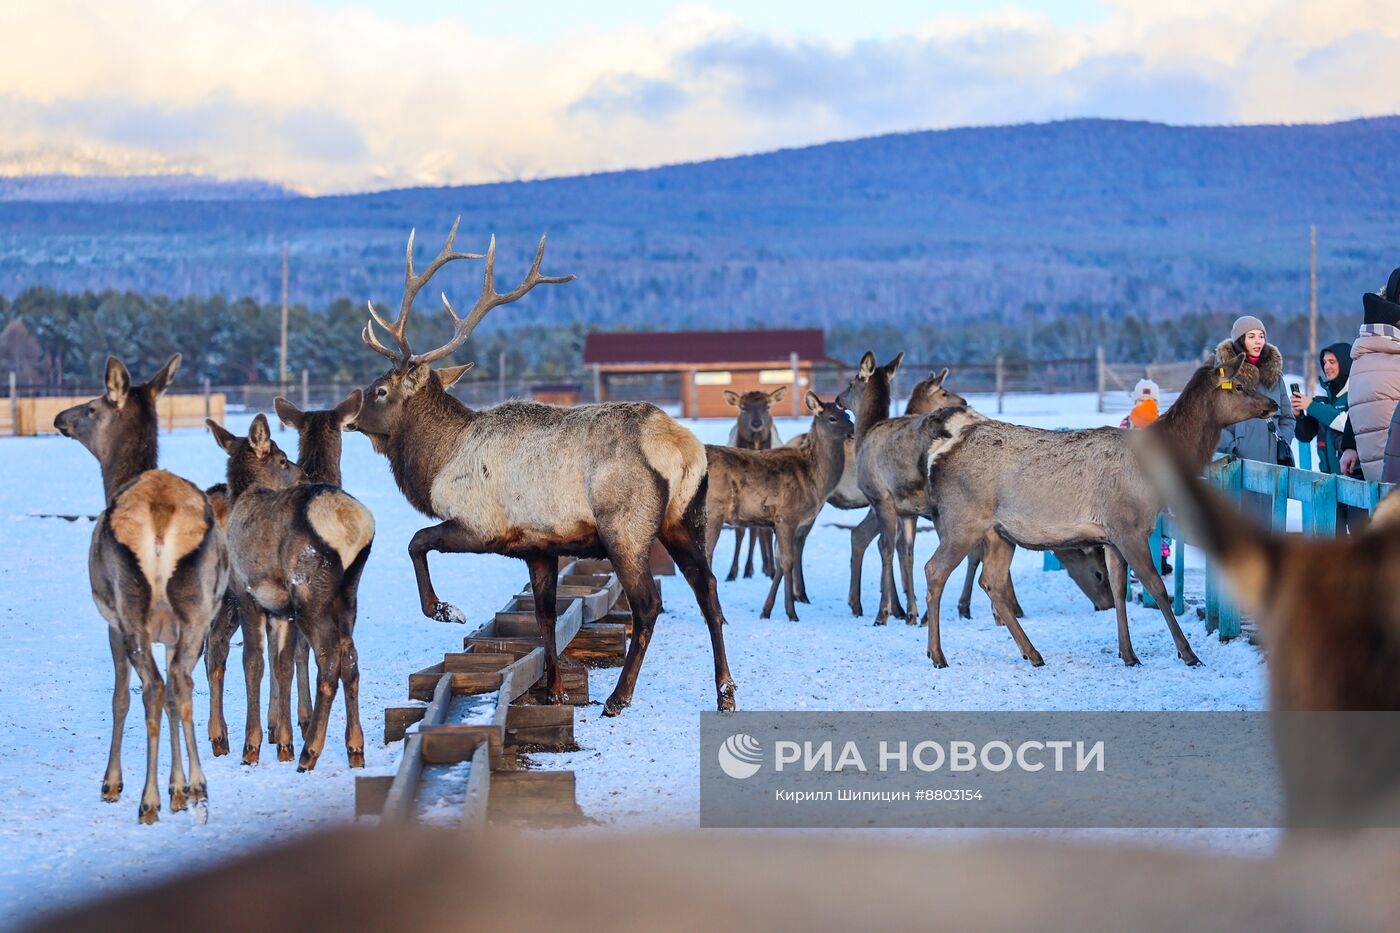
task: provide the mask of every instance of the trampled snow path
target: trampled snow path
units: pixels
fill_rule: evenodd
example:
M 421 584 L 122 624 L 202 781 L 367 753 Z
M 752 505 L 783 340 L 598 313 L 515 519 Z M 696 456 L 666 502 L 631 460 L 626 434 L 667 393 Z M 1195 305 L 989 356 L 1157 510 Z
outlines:
M 333 711 L 324 755 L 314 773 L 298 774 L 268 751 L 255 769 L 201 749 L 211 797 L 209 824 L 195 827 L 188 814 L 164 813 L 157 827 L 138 827 L 135 813 L 144 771 L 144 731 L 139 698 L 134 698 L 125 729 L 124 798 L 114 806 L 97 799 L 110 732 L 111 664 L 104 625 L 89 596 L 85 558 L 93 525 L 38 514 L 96 514 L 102 505 L 97 463 L 74 440 L 0 438 L 0 634 L 0 724 L 6 804 L 0 824 L 0 916 L 14 917 L 70 899 L 143 882 L 353 816 L 353 773 L 345 766 L 342 711 Z M 810 606 L 798 606 L 802 622 L 757 619 L 767 579 L 721 583 L 728 649 L 741 709 L 1190 709 L 1255 709 L 1264 703 L 1264 667 L 1258 651 L 1242 640 L 1222 646 L 1190 615 L 1182 624 L 1205 665 L 1192 671 L 1179 664 L 1157 611 L 1133 608 L 1130 621 L 1142 668 L 1126 670 L 1117 659 L 1112 612 L 1095 614 L 1064 574 L 1043 574 L 1040 554 L 1019 554 L 1014 573 L 1029 635 L 1047 662 L 1035 670 L 1021 660 L 1005 630 L 992 626 L 986 598 L 977 590 L 971 623 L 955 618 L 956 584 L 944 599 L 944 647 L 952 666 L 935 672 L 924 657 L 924 630 L 897 622 L 879 629 L 846 608 L 848 533 L 832 523 L 852 524 L 860 515 L 826 509 L 806 549 Z M 578 710 L 578 753 L 548 757 L 545 767 L 575 769 L 583 810 L 610 828 L 696 825 L 698 818 L 698 712 L 714 708 L 709 639 L 685 583 L 678 577 L 662 581 L 665 606 L 630 710 L 606 721 L 597 705 Z M 410 509 L 365 438 L 348 436 L 344 456 L 345 486 L 375 512 L 378 536 L 363 580 L 358 631 L 368 774 L 395 768 L 400 748 L 381 745 L 383 707 L 404 702 L 406 675 L 447 650 L 459 650 L 464 629 L 421 618 L 405 546 L 413 532 L 429 522 Z M 484 620 L 527 579 L 522 563 L 497 557 L 434 556 L 439 592 L 466 611 L 472 624 Z M 223 480 L 224 456 L 205 431 L 185 430 L 161 437 L 161 465 L 204 486 Z M 1008 421 L 1079 428 L 1112 420 L 1094 412 L 1092 395 L 1009 398 Z M 226 683 L 226 712 L 237 749 L 245 710 L 237 636 Z M 873 546 L 865 562 L 863 598 L 869 614 L 878 602 L 878 554 Z M 1239 848 L 1266 846 L 1271 834 L 1228 833 L 1199 837 Z M 707 442 L 724 442 L 730 424 L 717 421 L 689 425 Z M 196 721 L 203 741 L 209 699 L 201 673 L 196 679 Z M 614 685 L 615 669 L 591 672 L 593 699 L 602 700 Z M 732 533 L 726 533 L 715 558 L 722 575 L 732 553 Z M 929 532 L 917 540 L 919 567 L 936 544 Z M 162 734 L 161 794 L 164 801 L 169 731 Z M 806 429 L 801 422 L 779 422 L 784 438 Z M 1153 834 L 1139 838 L 1194 839 L 1190 834 Z M 295 435 L 284 431 L 278 441 L 294 451 Z

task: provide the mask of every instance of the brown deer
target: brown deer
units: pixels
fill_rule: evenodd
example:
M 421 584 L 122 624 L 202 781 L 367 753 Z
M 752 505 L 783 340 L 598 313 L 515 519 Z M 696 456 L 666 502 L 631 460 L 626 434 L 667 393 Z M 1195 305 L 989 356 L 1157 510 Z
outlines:
M 123 728 L 129 705 L 129 669 L 134 667 L 141 681 L 147 731 L 147 774 L 138 812 L 139 823 L 156 823 L 160 807 L 156 772 L 163 705 L 169 718 L 172 745 L 169 790 L 171 811 L 181 811 L 192 805 L 199 819 L 207 813 L 207 788 L 198 753 L 192 714 L 193 671 L 227 581 L 228 565 L 224 537 L 206 495 L 189 481 L 157 468 L 158 428 L 156 401 L 169 384 L 181 361 L 177 353 L 146 384 L 133 386 L 127 368 L 114 357 L 107 358 L 105 394 L 59 413 L 53 424 L 60 433 L 81 443 L 100 461 L 106 506 L 96 522 L 89 554 L 89 576 L 94 602 L 107 623 L 115 676 L 112 705 L 113 731 L 101 799 L 117 802 L 122 792 L 121 751 Z M 157 642 L 166 645 L 166 683 L 162 679 L 153 653 Z M 182 739 L 189 759 L 189 780 L 185 779 L 180 750 Z
M 394 363 L 391 369 L 369 386 L 352 428 L 368 435 L 376 451 L 386 455 L 400 489 L 415 508 L 442 522 L 416 532 L 409 546 L 424 615 L 442 621 L 466 621 L 459 610 L 438 598 L 428 571 L 428 553 L 495 553 L 522 558 L 530 569 L 537 619 L 546 650 L 548 700 L 557 704 L 566 701 L 555 645 L 557 559 L 561 554 L 610 559 L 633 608 L 634 632 L 617 685 L 604 707 L 604 715 L 615 716 L 629 704 L 659 608 L 659 592 L 648 568 L 652 541 L 658 538 L 687 577 L 712 636 L 718 708 L 733 710 L 735 686 L 727 666 L 721 627 L 724 621 L 705 547 L 706 462 L 704 445 L 660 409 L 646 403 L 607 403 L 567 408 L 517 400 L 476 412 L 449 395 L 428 365 L 458 350 L 490 310 L 517 300 L 538 285 L 566 283 L 572 276 L 550 277 L 539 273 L 546 243 L 543 236 L 527 276 L 516 288 L 502 295 L 494 290 L 495 237 L 487 251 L 482 291 L 472 310 L 461 318 L 443 297 L 455 331 L 447 344 L 422 354 L 413 353 L 405 333 L 414 297 L 445 263 L 471 256 L 451 251 L 457 228 L 455 222 L 445 247 L 421 275 L 414 272 L 410 234 L 404 291 L 397 320 L 387 323 L 373 307 L 361 339 Z M 398 350 L 387 349 L 374 334 L 376 323 L 394 339 Z
M 746 391 L 741 395 L 729 390 L 724 391 L 723 396 L 727 403 L 739 409 L 736 424 L 731 430 L 727 446 L 747 450 L 765 450 L 780 446 L 781 440 L 773 423 L 771 407 L 786 397 L 787 387 L 781 386 L 770 393 L 759 390 Z M 760 547 L 762 573 L 772 578 L 774 571 L 772 531 L 762 528 L 747 529 L 735 527 L 735 554 L 726 581 L 734 581 L 738 575 L 740 555 L 746 530 L 749 531 L 749 548 L 743 576 L 750 579 L 753 575 L 753 556 L 755 541 Z
M 1147 541 L 1163 503 L 1142 473 L 1124 430 L 1111 428 L 1056 432 L 984 420 L 962 422 L 953 439 L 927 462 L 927 487 L 940 544 L 925 566 L 928 587 L 928 654 L 936 667 L 947 667 L 939 636 L 939 601 L 949 575 L 973 548 L 993 534 L 1011 543 L 1037 550 L 1103 545 L 1117 613 L 1119 656 L 1129 667 L 1139 663 L 1131 645 L 1126 612 L 1127 569 L 1130 565 L 1160 608 L 1181 659 L 1190 666 L 1199 663 L 1177 622 Z M 1180 452 L 1197 473 L 1209 460 L 1223 428 L 1239 421 L 1272 415 L 1277 405 L 1237 380 L 1238 360 L 1234 366 L 1199 368 L 1165 416 L 1146 429 Z M 990 540 L 982 573 L 998 620 L 1006 624 L 1023 656 L 1037 666 L 1044 663 L 1009 608 L 1010 549 Z
M 255 416 L 247 438 L 238 438 L 210 419 L 207 423 L 220 447 L 228 454 L 228 486 L 231 504 L 228 529 L 233 589 L 239 600 L 238 613 L 245 629 L 266 627 L 274 646 L 276 688 L 270 701 L 270 732 L 278 747 L 278 760 L 291 760 L 290 696 L 293 658 L 290 624 L 308 641 L 317 659 L 317 695 L 297 770 L 313 770 L 321 754 L 331 705 L 340 681 L 345 689 L 347 755 L 351 768 L 364 766 L 364 740 L 358 714 L 358 659 L 353 640 L 359 581 L 373 541 L 374 519 L 366 507 L 335 485 L 306 483 L 304 472 L 287 458 L 272 439 L 265 415 Z M 260 684 L 249 684 L 245 761 L 257 761 L 263 736 L 257 710 Z M 259 652 L 245 643 L 245 654 Z
M 710 484 L 706 512 L 706 553 L 712 553 L 724 525 L 775 530 L 778 564 L 760 617 L 769 619 L 780 582 L 784 582 L 785 608 L 789 619 L 796 622 L 795 597 L 796 561 L 799 553 L 796 542 L 800 533 L 809 529 L 839 480 L 844 459 L 844 443 L 853 435 L 854 425 L 841 406 L 823 401 L 810 390 L 803 399 L 814 417 L 807 442 L 801 446 L 752 451 L 707 444 Z

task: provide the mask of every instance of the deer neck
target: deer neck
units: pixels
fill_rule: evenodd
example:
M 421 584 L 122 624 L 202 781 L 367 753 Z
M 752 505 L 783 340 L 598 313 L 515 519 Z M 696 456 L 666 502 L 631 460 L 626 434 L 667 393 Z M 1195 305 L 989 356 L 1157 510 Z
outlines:
M 889 419 L 891 406 L 891 390 L 887 381 L 873 379 L 868 382 L 859 402 L 855 428 L 855 440 L 859 446 L 866 432 L 877 423 Z
M 809 442 L 806 446 L 806 455 L 812 467 L 814 477 L 824 499 L 829 496 L 839 482 L 844 469 L 845 443 L 844 439 L 833 433 L 814 429 L 809 432 Z
M 1220 424 L 1212 414 L 1207 399 L 1200 393 L 1184 393 L 1159 420 L 1148 426 L 1146 430 L 1157 432 L 1170 448 L 1184 456 L 1193 473 L 1200 473 L 1209 462 L 1219 442 L 1221 432 L 1226 425 Z M 1217 391 L 1213 387 L 1205 391 Z
M 399 421 L 400 427 L 389 437 L 386 451 L 396 483 L 414 508 L 429 516 L 440 517 L 432 509 L 432 491 L 435 480 L 457 453 L 463 438 L 471 429 L 477 413 L 435 386 L 421 392 L 411 400 Z
M 100 460 L 105 500 L 109 503 L 120 489 L 146 471 L 156 469 L 158 462 L 158 449 L 156 428 L 152 425 L 150 430 L 137 437 L 115 444 L 112 450 Z
M 306 474 L 308 482 L 341 486 L 340 462 L 342 445 L 339 430 L 321 427 L 308 430 L 300 439 L 299 457 L 297 464 Z

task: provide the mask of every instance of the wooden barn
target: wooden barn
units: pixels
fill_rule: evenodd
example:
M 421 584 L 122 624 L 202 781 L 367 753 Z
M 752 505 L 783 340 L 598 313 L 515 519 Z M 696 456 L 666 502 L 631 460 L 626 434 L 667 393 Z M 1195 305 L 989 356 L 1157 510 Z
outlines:
M 826 356 L 824 334 L 820 329 L 595 333 L 586 336 L 583 362 L 593 372 L 598 400 L 608 400 L 612 383 L 644 376 L 665 376 L 678 394 L 682 417 L 733 417 L 735 409 L 723 399 L 726 389 L 738 393 L 754 389 L 773 390 L 782 385 L 804 389 L 812 384 L 812 367 L 836 363 Z M 791 391 L 777 414 L 798 414 L 803 391 Z

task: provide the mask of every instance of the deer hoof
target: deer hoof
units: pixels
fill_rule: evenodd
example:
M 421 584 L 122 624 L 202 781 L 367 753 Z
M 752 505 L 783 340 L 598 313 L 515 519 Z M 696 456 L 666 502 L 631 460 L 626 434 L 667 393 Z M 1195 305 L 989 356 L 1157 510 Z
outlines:
M 1126 667 L 1133 667 L 1140 666 L 1141 663 L 1135 654 L 1130 653 L 1125 655 L 1119 655 Z
M 965 606 L 960 604 L 957 609 L 958 615 L 960 618 L 969 620 L 973 618 L 970 611 L 970 606 Z
M 737 573 L 731 571 L 725 578 L 725 582 L 731 582 L 737 580 Z
M 219 757 L 229 754 L 230 748 L 228 739 L 225 735 L 217 737 L 211 737 L 210 741 L 212 752 L 215 757 Z
M 569 700 L 569 696 L 566 691 L 562 690 L 558 692 L 549 692 L 546 697 L 548 705 L 563 705 L 567 704 Z
M 1030 662 L 1033 667 L 1040 667 L 1044 666 L 1044 660 L 1038 651 L 1032 650 L 1029 654 L 1022 656 Z
M 1193 652 L 1188 650 L 1185 654 L 1178 654 L 1182 661 L 1189 667 L 1201 666 L 1202 662 Z
M 207 784 L 203 783 L 189 785 L 187 789 L 189 802 L 192 806 L 196 806 L 206 802 L 208 798 L 207 789 Z
M 934 652 L 928 652 L 928 655 L 931 660 L 934 667 L 940 669 L 944 669 L 949 666 L 941 650 Z
M 443 602 L 438 602 L 430 615 L 434 619 L 440 622 L 458 624 L 466 624 L 467 620 L 464 614 L 454 606 Z
M 361 768 L 365 767 L 365 756 L 362 748 L 347 747 L 347 756 L 350 768 Z
M 159 803 L 152 804 L 142 803 L 139 808 L 138 813 L 138 823 L 142 825 L 152 825 L 158 822 Z
M 877 615 L 873 623 L 876 626 L 883 626 L 887 624 L 889 616 L 889 613 L 883 611 Z
M 289 743 L 279 743 L 277 746 L 277 758 L 279 762 L 288 762 L 293 760 L 294 756 L 293 744 Z
M 620 714 L 624 709 L 630 705 L 630 700 L 624 700 L 613 694 L 606 702 L 604 706 L 603 713 L 604 717 L 614 717 Z
M 719 688 L 718 695 L 718 710 L 721 712 L 731 712 L 736 710 L 735 692 L 737 687 L 731 682 L 723 685 Z
M 299 759 L 297 769 L 298 773 L 304 773 L 313 770 L 316 765 L 318 756 L 309 750 L 303 750 Z
M 788 612 L 787 616 L 790 622 L 796 622 L 800 621 L 798 615 L 794 612 Z
M 101 788 L 101 800 L 105 802 L 114 803 L 119 801 L 124 785 L 120 782 L 113 784 L 104 781 Z
M 260 757 L 260 745 L 245 744 L 243 752 L 242 761 L 243 765 L 254 766 L 258 764 Z
M 171 812 L 181 812 L 188 808 L 187 797 L 188 787 L 179 788 L 172 786 L 169 790 L 170 806 Z

